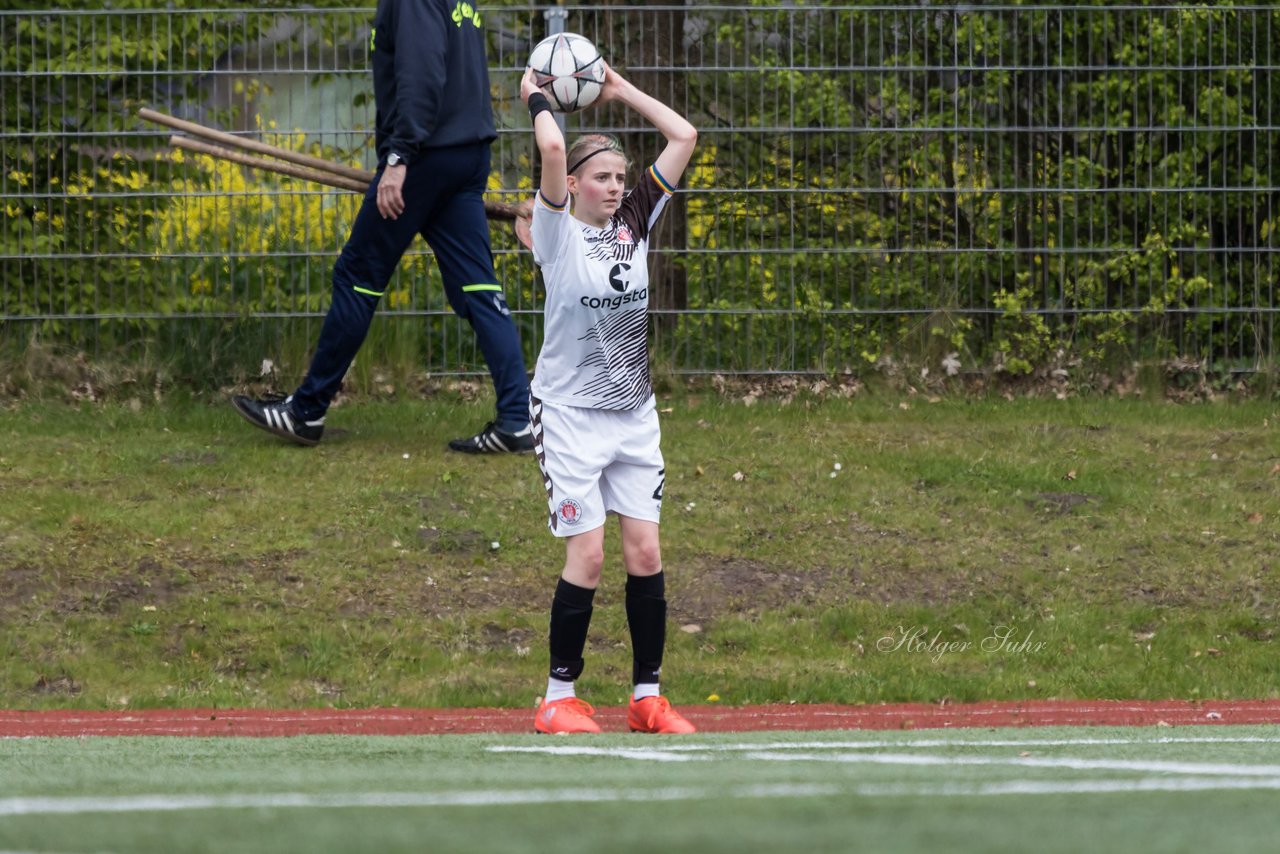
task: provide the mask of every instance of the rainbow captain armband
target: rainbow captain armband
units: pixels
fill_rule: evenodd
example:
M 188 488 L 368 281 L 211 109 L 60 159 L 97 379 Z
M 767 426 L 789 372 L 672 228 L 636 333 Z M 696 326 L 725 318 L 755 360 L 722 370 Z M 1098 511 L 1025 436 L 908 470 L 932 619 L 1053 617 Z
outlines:
M 539 189 L 537 196 L 538 201 L 546 208 L 557 213 L 565 211 L 568 204 L 568 194 L 561 203 L 557 204 L 552 203 Z
M 662 189 L 668 195 L 675 193 L 676 188 L 669 183 L 657 170 L 655 165 L 650 165 L 647 171 L 650 176 Z

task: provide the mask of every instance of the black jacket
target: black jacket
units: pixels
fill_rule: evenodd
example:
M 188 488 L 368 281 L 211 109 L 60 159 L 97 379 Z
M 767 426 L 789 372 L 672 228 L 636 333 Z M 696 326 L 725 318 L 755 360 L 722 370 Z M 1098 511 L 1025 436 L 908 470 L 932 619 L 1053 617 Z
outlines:
M 424 149 L 490 141 L 495 138 L 481 10 L 462 0 L 378 0 L 371 43 L 376 108 L 376 143 L 380 163 L 394 150 L 410 163 Z

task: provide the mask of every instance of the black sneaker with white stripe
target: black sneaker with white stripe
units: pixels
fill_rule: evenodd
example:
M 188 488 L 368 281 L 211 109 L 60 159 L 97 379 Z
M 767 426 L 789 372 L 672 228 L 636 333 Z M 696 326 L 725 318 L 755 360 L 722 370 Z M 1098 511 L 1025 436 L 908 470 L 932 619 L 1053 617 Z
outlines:
M 450 449 L 458 452 L 475 454 L 530 453 L 534 451 L 534 439 L 532 431 L 529 425 L 517 432 L 510 432 L 502 429 L 494 422 L 489 422 L 475 436 L 451 440 L 448 444 Z
M 314 446 L 320 441 L 323 431 L 324 417 L 311 421 L 305 421 L 294 413 L 291 406 L 292 396 L 283 399 L 257 400 L 244 396 L 238 395 L 233 397 L 232 403 L 238 413 L 250 423 L 262 429 L 301 445 Z

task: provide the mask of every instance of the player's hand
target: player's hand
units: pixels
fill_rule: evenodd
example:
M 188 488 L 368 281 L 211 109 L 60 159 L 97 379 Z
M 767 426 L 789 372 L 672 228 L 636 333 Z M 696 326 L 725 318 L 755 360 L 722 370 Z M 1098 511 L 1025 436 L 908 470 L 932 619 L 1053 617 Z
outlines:
M 403 194 L 403 187 L 407 171 L 407 166 L 403 165 L 385 167 L 377 185 L 377 207 L 383 218 L 395 220 L 405 209 Z
M 592 106 L 602 104 L 612 100 L 624 100 L 623 95 L 632 85 L 608 64 L 601 60 L 605 68 L 605 77 L 601 92 Z
M 521 81 L 520 86 L 520 97 L 527 107 L 530 96 L 541 91 L 536 82 L 536 75 L 532 67 L 528 67 Z

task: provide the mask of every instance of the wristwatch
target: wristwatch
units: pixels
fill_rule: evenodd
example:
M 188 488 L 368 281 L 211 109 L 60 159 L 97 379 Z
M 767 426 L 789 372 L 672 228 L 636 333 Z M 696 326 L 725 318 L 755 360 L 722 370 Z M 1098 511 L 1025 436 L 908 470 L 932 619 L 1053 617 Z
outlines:
M 403 165 L 407 165 L 406 161 L 401 155 L 395 152 L 391 152 L 387 158 L 387 166 L 392 167 Z

